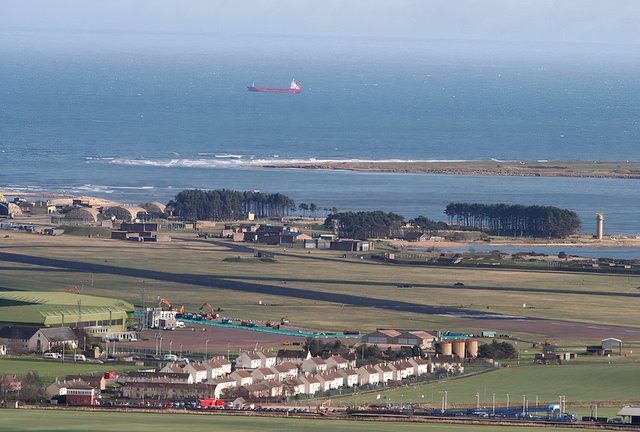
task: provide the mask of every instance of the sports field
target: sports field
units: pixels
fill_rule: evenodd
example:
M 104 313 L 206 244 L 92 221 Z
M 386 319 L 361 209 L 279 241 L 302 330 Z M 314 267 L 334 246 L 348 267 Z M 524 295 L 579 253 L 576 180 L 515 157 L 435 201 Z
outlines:
M 286 430 L 313 432 L 355 432 L 360 431 L 373 432 L 394 431 L 403 432 L 426 431 L 471 432 L 475 431 L 486 432 L 511 432 L 528 430 L 522 427 L 420 424 L 359 421 L 348 421 L 229 416 L 225 415 L 155 414 L 140 413 L 19 410 L 5 410 L 0 410 L 0 431 L 30 432 L 47 431 L 77 431 L 108 432 L 118 431 L 143 432 L 155 432 L 159 430 L 174 431 L 192 431 L 279 432 Z M 563 429 L 544 428 L 545 431 L 556 432 Z
M 46 360 L 34 358 L 0 358 L 0 375 L 5 374 L 14 374 L 19 376 L 23 376 L 32 371 L 37 372 L 46 386 L 58 378 L 62 379 L 67 375 L 75 375 L 79 374 L 96 375 L 111 371 L 116 371 L 120 373 L 129 370 L 134 370 L 140 368 L 132 365 L 101 364 L 66 361 L 65 363 L 55 360 Z
M 357 405 L 363 403 L 390 403 L 411 402 L 439 404 L 445 390 L 450 404 L 459 404 L 472 405 L 476 403 L 476 394 L 480 394 L 480 401 L 483 406 L 490 406 L 495 392 L 497 405 L 505 405 L 508 393 L 513 404 L 521 403 L 524 394 L 532 405 L 537 396 L 540 402 L 557 402 L 559 395 L 564 395 L 568 405 L 599 401 L 612 403 L 616 401 L 624 402 L 633 401 L 640 401 L 640 393 L 636 386 L 628 384 L 640 378 L 640 362 L 622 362 L 618 363 L 599 362 L 595 363 L 579 363 L 560 365 L 506 367 L 486 373 L 468 377 L 398 389 L 357 395 L 340 398 L 332 398 L 333 403 L 338 404 Z

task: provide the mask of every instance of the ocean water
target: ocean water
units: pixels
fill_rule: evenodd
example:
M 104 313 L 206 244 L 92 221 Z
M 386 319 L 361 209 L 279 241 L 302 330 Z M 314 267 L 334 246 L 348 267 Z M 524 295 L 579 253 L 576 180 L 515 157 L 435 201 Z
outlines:
M 341 209 L 385 209 L 410 217 L 420 214 L 441 218 L 443 208 L 449 201 L 510 202 L 563 206 L 580 213 L 585 230 L 592 230 L 595 211 L 604 211 L 608 230 L 629 234 L 640 233 L 640 194 L 637 181 L 617 180 L 400 175 L 265 169 L 252 167 L 259 160 L 337 159 L 396 160 L 486 160 L 491 158 L 541 160 L 640 160 L 640 48 L 631 46 L 553 45 L 335 39 L 119 33 L 3 32 L 0 41 L 0 187 L 22 190 L 61 191 L 109 197 L 129 202 L 170 199 L 176 192 L 186 187 L 254 189 L 283 192 L 298 200 Z M 246 91 L 246 85 L 287 86 L 293 77 L 303 84 L 302 95 L 255 94 Z

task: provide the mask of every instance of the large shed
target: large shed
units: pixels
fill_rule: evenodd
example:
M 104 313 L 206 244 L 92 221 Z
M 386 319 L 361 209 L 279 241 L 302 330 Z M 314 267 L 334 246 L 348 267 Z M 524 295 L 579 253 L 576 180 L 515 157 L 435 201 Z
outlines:
M 94 208 L 86 207 L 79 207 L 73 209 L 66 214 L 64 218 L 66 220 L 72 221 L 93 222 L 97 222 L 100 214 L 98 210 Z
M 147 214 L 147 211 L 143 208 L 139 206 L 114 205 L 106 208 L 102 211 L 105 218 L 109 218 L 113 217 L 118 220 L 130 222 L 138 218 Z
M 150 214 L 162 214 L 166 211 L 166 206 L 163 204 L 159 202 L 146 202 L 140 205 L 140 206 Z

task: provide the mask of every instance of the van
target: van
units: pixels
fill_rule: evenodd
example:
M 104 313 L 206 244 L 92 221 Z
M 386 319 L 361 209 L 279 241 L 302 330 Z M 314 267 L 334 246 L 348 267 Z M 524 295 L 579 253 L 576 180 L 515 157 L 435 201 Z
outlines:
M 82 354 L 74 354 L 73 360 L 76 361 L 82 361 L 82 362 L 86 361 L 86 356 Z
M 46 359 L 59 359 L 61 356 L 61 354 L 52 352 L 46 352 L 48 353 L 44 353 L 43 358 Z
M 163 357 L 163 361 L 176 361 L 178 360 L 178 356 L 174 354 L 165 354 Z
M 175 328 L 186 328 L 186 326 L 184 322 L 182 321 L 176 321 Z

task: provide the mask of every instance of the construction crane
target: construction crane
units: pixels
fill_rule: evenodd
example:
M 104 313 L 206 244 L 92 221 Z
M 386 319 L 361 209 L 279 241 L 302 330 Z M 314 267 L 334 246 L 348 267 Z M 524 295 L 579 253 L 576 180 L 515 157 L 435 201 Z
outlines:
M 199 311 L 204 311 L 202 310 L 207 309 L 209 312 L 203 317 L 208 320 L 213 320 L 217 318 L 218 314 L 210 303 L 206 302 L 200 306 Z
M 185 310 L 184 306 L 174 307 L 171 303 L 171 302 L 164 298 L 159 298 L 158 303 L 159 301 L 159 305 L 162 305 L 171 310 L 180 314 L 184 314 Z

